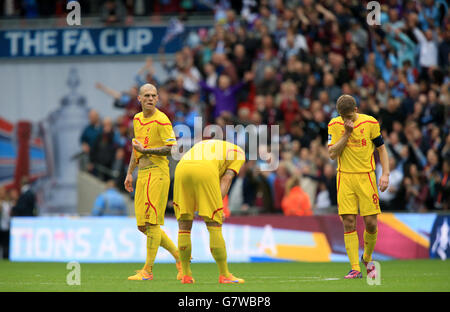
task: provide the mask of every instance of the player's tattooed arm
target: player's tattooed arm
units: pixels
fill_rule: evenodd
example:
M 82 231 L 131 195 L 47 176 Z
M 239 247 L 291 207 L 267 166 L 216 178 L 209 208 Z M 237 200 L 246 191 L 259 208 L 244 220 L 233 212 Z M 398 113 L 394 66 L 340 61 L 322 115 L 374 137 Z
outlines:
M 132 143 L 134 148 L 135 149 L 139 152 L 146 155 L 152 155 L 167 156 L 171 155 L 173 146 L 169 145 L 153 148 L 144 148 L 144 146 L 138 141 L 133 139 Z
M 137 166 L 137 164 L 135 156 L 134 150 L 133 150 L 131 155 L 128 168 L 127 173 L 128 174 L 132 174 Z
M 131 155 L 129 164 L 125 181 L 124 180 L 124 185 L 125 189 L 129 192 L 131 192 L 133 191 L 133 187 L 132 186 L 133 180 L 132 175 L 137 165 L 134 150 L 133 150 Z
M 133 146 L 138 152 L 143 154 L 146 155 L 168 156 L 172 154 L 172 150 L 173 146 L 171 145 L 165 145 L 160 147 L 148 148 L 144 148 L 144 147 L 139 141 L 135 140 L 133 140 Z
M 161 147 L 145 149 L 144 152 L 144 154 L 149 154 L 163 156 L 167 156 L 171 155 L 172 147 L 173 146 L 163 146 Z

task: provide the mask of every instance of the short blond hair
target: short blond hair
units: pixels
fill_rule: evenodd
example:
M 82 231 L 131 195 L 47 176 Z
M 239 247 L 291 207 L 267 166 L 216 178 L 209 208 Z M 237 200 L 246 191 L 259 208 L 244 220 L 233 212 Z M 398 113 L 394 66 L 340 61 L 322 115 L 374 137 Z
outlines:
M 149 89 L 157 91 L 157 89 L 153 84 L 147 83 L 143 85 L 142 85 L 139 90 L 139 95 L 140 95 L 144 92 L 145 92 L 146 89 Z
M 356 102 L 354 98 L 351 95 L 345 94 L 339 97 L 336 104 L 337 110 L 340 115 L 344 115 L 348 113 L 353 112 L 356 106 Z

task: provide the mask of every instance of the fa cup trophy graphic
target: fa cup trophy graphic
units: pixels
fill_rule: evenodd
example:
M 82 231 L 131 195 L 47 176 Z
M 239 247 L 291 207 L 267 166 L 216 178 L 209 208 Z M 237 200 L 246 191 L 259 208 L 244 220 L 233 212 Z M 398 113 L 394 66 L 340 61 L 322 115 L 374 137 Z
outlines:
M 77 214 L 77 181 L 78 163 L 74 158 L 80 151 L 80 137 L 83 130 L 88 125 L 88 115 L 89 109 L 86 105 L 86 98 L 77 91 L 80 84 L 80 80 L 78 72 L 76 68 L 71 68 L 69 74 L 67 81 L 67 85 L 69 89 L 69 93 L 62 98 L 60 103 L 60 107 L 49 115 L 41 124 L 44 133 L 44 137 L 46 152 L 48 159 L 49 178 L 43 191 L 43 205 L 39 211 L 44 214 Z

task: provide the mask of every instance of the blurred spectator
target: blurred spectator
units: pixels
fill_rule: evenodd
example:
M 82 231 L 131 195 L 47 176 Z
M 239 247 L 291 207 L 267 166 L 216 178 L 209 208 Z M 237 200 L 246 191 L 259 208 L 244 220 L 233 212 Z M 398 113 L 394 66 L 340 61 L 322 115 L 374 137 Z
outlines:
M 335 84 L 335 80 L 333 75 L 331 73 L 327 72 L 324 74 L 323 81 L 323 87 L 320 91 L 324 91 L 326 95 L 328 95 L 329 100 L 333 103 L 335 103 L 337 99 L 341 94 L 341 89 Z
M 153 61 L 152 57 L 147 57 L 144 66 L 140 69 L 139 70 L 136 76 L 136 89 L 138 89 L 138 86 L 141 86 L 147 83 L 153 84 L 154 85 L 158 87 L 159 83 L 158 79 L 155 74 L 155 69 L 153 66 Z
M 228 197 L 228 202 L 230 214 L 233 215 L 241 214 L 243 210 L 248 211 L 248 206 L 243 209 L 244 201 L 244 189 L 243 184 L 247 169 L 245 164 L 241 169 L 238 175 L 233 182 L 230 188 L 230 191 Z
M 390 95 L 389 89 L 387 88 L 387 84 L 385 80 L 384 80 L 379 79 L 377 83 L 376 93 L 375 98 L 378 104 L 380 109 L 386 109 L 387 105 Z
M 316 197 L 316 201 L 314 207 L 314 213 L 315 215 L 320 214 L 325 214 L 321 211 L 328 212 L 328 210 L 332 205 L 331 206 L 331 201 L 328 189 L 325 183 L 320 181 L 318 189 L 318 193 Z
M 393 131 L 386 137 L 385 144 L 388 152 L 388 156 L 391 158 L 395 158 L 397 164 L 399 163 L 402 157 L 401 156 L 402 151 L 404 147 L 404 143 L 403 145 L 400 140 L 399 134 L 397 131 Z M 399 167 L 403 167 L 400 164 Z
M 164 13 L 177 12 L 181 12 L 180 1 L 166 0 L 162 0 L 164 1 L 152 1 L 153 7 L 154 12 L 158 14 Z
M 189 127 L 191 137 L 194 137 L 195 127 L 195 118 L 201 116 L 200 114 L 198 105 L 201 103 L 198 94 L 193 94 L 187 98 L 179 98 L 179 102 L 180 104 L 176 112 L 172 121 L 173 126 L 182 125 Z
M 9 259 L 9 251 L 10 229 L 10 221 L 12 209 L 12 204 L 9 198 L 5 187 L 0 187 L 0 248 L 1 252 L 0 254 L 1 258 L 5 259 Z
M 439 67 L 442 68 L 446 68 L 448 69 L 449 62 L 450 48 L 450 23 L 445 26 L 445 27 L 441 32 L 441 34 L 442 38 L 438 48 L 438 55 Z
M 241 12 L 240 12 L 242 17 L 246 22 L 250 24 L 253 23 L 258 16 L 258 5 L 257 1 L 253 0 L 243 0 L 243 3 Z
M 285 195 L 282 200 L 281 204 L 283 212 L 285 216 L 307 216 L 312 215 L 312 211 L 310 199 L 307 193 L 306 194 L 300 186 L 300 181 L 298 177 L 292 177 L 286 184 L 286 188 Z
M 135 114 L 141 111 L 141 107 L 139 102 L 137 99 L 139 88 L 137 85 L 133 85 L 128 91 L 124 91 L 120 92 L 106 86 L 101 83 L 96 83 L 96 88 L 100 90 L 114 99 L 113 106 L 119 108 L 125 109 L 127 118 L 126 122 L 131 124 Z
M 254 74 L 254 79 L 253 81 L 255 85 L 260 85 L 260 84 L 264 78 L 264 74 L 266 67 L 270 67 L 274 69 L 279 67 L 279 60 L 273 56 L 273 51 L 269 49 L 267 49 L 263 51 L 263 53 L 262 58 L 257 60 L 253 63 L 254 69 L 253 68 Z
M 243 203 L 241 209 L 243 212 L 247 212 L 255 206 L 256 202 L 256 198 L 258 190 L 257 168 L 254 160 L 249 160 L 244 164 L 245 168 L 245 175 L 243 179 Z
M 446 135 L 445 141 L 441 149 L 440 157 L 444 159 L 446 159 L 450 158 L 450 133 Z
M 420 101 L 422 105 L 422 112 L 419 117 L 419 121 L 422 126 L 426 126 L 431 124 L 437 127 L 443 126 L 445 121 L 445 106 L 438 102 L 436 91 L 432 89 L 428 91 L 427 95 L 422 94 L 423 101 Z
M 172 122 L 192 127 L 194 116 L 203 116 L 208 123 L 214 123 L 223 128 L 227 125 L 279 125 L 279 136 L 271 137 L 280 155 L 281 167 L 271 173 L 263 171 L 268 165 L 267 161 L 247 162 L 245 173 L 235 181 L 230 206 L 238 213 L 275 212 L 280 206 L 280 195 L 287 176 L 302 176 L 302 188 L 319 212 L 333 211 L 336 204 L 336 163 L 329 160 L 327 152 L 327 121 L 337 115 L 335 104 L 336 98 L 342 94 L 352 94 L 357 100 L 359 111 L 373 116 L 379 121 L 391 161 L 391 188 L 379 197 L 393 209 L 412 211 L 426 211 L 446 206 L 446 193 L 442 191 L 448 180 L 444 172 L 448 166 L 445 161 L 450 155 L 449 77 L 448 73 L 450 26 L 448 22 L 448 5 L 442 0 L 420 2 L 402 1 L 388 1 L 382 3 L 381 26 L 367 26 L 364 5 L 356 1 L 246 1 L 237 3 L 225 1 L 184 2 L 170 1 L 145 3 L 145 9 L 135 1 L 125 1 L 129 12 L 145 11 L 155 14 L 186 11 L 190 14 L 200 6 L 215 15 L 215 26 L 192 31 L 184 40 L 184 48 L 177 52 L 173 63 L 166 63 L 164 54 L 160 55 L 166 75 L 158 75 L 151 59 L 147 58 L 132 84 L 148 82 L 158 83 L 160 92 L 159 108 L 167 114 Z M 128 123 L 140 107 L 136 99 L 138 85 L 125 92 L 118 92 L 98 85 L 99 89 L 113 96 L 117 107 L 126 108 L 127 118 L 113 127 L 120 129 L 120 139 L 113 140 L 117 149 L 112 168 L 117 171 L 118 164 L 126 162 L 129 154 L 129 141 L 132 135 L 122 124 Z M 245 133 L 238 133 L 236 140 L 245 145 Z M 93 3 L 90 9 L 96 11 Z M 166 76 L 168 80 L 157 79 Z
M 336 168 L 330 163 L 326 163 L 323 168 L 323 174 L 321 178 L 321 182 L 326 188 L 328 197 L 329 197 L 330 206 L 337 207 L 337 191 L 336 184 L 337 186 L 336 173 Z M 321 190 L 324 191 L 323 187 Z
M 276 175 L 276 177 L 274 183 L 274 207 L 276 212 L 280 212 L 281 213 L 283 212 L 282 207 L 282 201 L 285 195 L 286 189 L 286 183 L 287 183 L 290 176 L 288 169 L 284 163 L 280 163 L 277 170 Z
M 391 210 L 390 211 L 398 209 L 399 205 L 398 201 L 396 197 L 397 194 L 403 179 L 403 171 L 397 166 L 397 162 L 395 157 L 389 157 L 389 164 L 390 170 L 389 185 L 387 190 L 383 192 L 379 192 L 380 206 L 383 211 Z M 382 165 L 378 164 L 376 169 L 377 177 L 381 177 L 381 166 Z
M 26 1 L 21 1 L 23 2 L 22 6 L 25 18 L 34 18 L 39 17 L 37 0 L 24 0 Z
M 325 119 L 325 114 L 323 110 L 314 110 L 313 113 L 312 119 L 305 119 L 305 133 L 308 137 L 313 138 L 319 138 L 322 144 L 323 144 L 327 141 L 328 129 L 328 124 L 326 120 Z
M 433 173 L 437 171 L 439 166 L 439 161 L 438 156 L 435 150 L 431 149 L 430 148 L 427 152 L 427 157 L 426 155 L 427 160 L 426 164 L 424 168 L 424 175 L 428 178 L 426 179 L 430 179 Z
M 185 57 L 183 51 L 179 51 L 175 53 L 174 61 L 172 63 L 168 63 L 163 52 L 160 61 L 170 80 L 171 79 L 172 80 L 176 78 L 176 72 L 181 70 L 184 66 L 185 59 L 183 58 Z
M 450 158 L 446 158 L 443 162 L 442 167 L 442 176 L 439 176 L 439 173 L 436 174 L 436 194 L 435 209 L 441 209 L 446 211 L 450 210 Z
M 283 121 L 283 114 L 279 107 L 275 106 L 275 102 L 274 98 L 272 94 L 266 94 L 265 96 L 261 95 L 255 97 L 256 108 L 262 116 L 262 120 L 263 124 L 265 124 L 269 126 L 276 125 Z M 259 100 L 260 104 L 256 103 Z
M 390 97 L 387 102 L 386 108 L 380 108 L 380 120 L 382 125 L 381 127 L 389 133 L 391 133 L 393 129 L 393 123 L 396 121 L 400 121 L 404 120 L 404 116 L 401 111 L 400 108 L 400 104 L 398 100 L 396 98 Z
M 280 51 L 282 58 L 286 61 L 289 57 L 294 56 L 299 54 L 302 49 L 307 53 L 309 49 L 306 41 L 304 36 L 300 34 L 295 32 L 296 31 L 289 27 L 286 33 L 286 36 L 280 39 Z
M 32 188 L 30 179 L 26 176 L 24 176 L 21 181 L 21 185 L 20 194 L 15 205 L 12 209 L 11 215 L 16 217 L 17 216 L 37 216 L 36 205 L 36 197 Z
M 351 37 L 352 42 L 360 49 L 364 49 L 368 46 L 369 35 L 366 29 L 364 29 L 360 23 L 354 18 L 351 18 L 350 21 L 351 27 L 350 31 Z
M 234 64 L 228 57 L 226 53 L 223 52 L 225 51 L 217 52 L 216 48 L 216 52 L 212 54 L 211 59 L 211 61 L 215 68 L 216 72 L 220 75 L 226 75 L 230 78 L 230 82 L 232 85 L 236 84 L 240 81 L 237 73 L 237 69 Z M 244 78 L 245 80 L 245 76 L 244 74 Z
M 284 118 L 284 123 L 287 131 L 290 132 L 292 124 L 296 122 L 300 121 L 301 116 L 300 115 L 300 105 L 296 97 L 297 93 L 296 85 L 289 81 L 282 84 L 280 90 L 281 90 L 280 95 L 280 102 L 279 106 Z
M 413 31 L 413 32 L 419 44 L 420 55 L 419 56 L 420 73 L 423 78 L 427 80 L 429 69 L 434 68 L 438 65 L 438 43 L 437 34 L 430 29 L 427 29 L 424 34 L 417 26 Z
M 131 155 L 132 145 L 130 147 L 131 141 L 128 137 L 128 129 L 120 126 L 119 131 L 122 131 L 119 142 L 119 135 L 116 131 L 116 145 L 117 147 L 116 154 L 111 170 L 111 175 L 115 180 L 117 185 L 120 186 L 119 190 L 126 192 L 122 182 L 125 180 L 128 167 Z
M 392 47 L 395 52 L 395 60 L 399 67 L 403 66 L 404 62 L 409 61 L 414 67 L 416 63 L 415 60 L 415 54 L 416 46 L 415 42 L 404 33 L 402 32 L 400 28 L 392 29 L 388 27 L 388 31 L 387 36 L 388 44 Z
M 126 203 L 122 194 L 117 191 L 115 180 L 108 180 L 106 183 L 106 190 L 102 193 L 98 195 L 95 201 L 92 213 L 93 216 L 124 216 L 128 215 Z
M 256 86 L 256 92 L 259 94 L 265 94 L 263 95 L 272 94 L 277 94 L 280 86 L 278 79 L 276 77 L 276 73 L 275 68 L 274 68 L 270 66 L 266 66 L 264 70 L 263 78 Z
M 105 0 L 101 8 L 100 15 L 103 22 L 107 25 L 111 25 L 124 22 L 125 21 L 126 13 L 127 15 L 126 9 L 122 1 L 118 0 Z
M 113 169 L 113 165 L 115 160 L 117 156 L 117 146 L 114 141 L 115 139 L 115 131 L 111 118 L 104 118 L 103 123 L 102 131 L 96 139 L 90 152 L 90 161 L 91 163 L 88 169 L 92 173 L 96 176 L 105 181 L 111 178 L 114 178 Z
M 20 13 L 20 9 L 21 1 L 15 0 L 5 0 L 0 8 L 1 15 L 5 16 L 6 17 L 15 17 L 19 15 Z
M 258 190 L 255 201 L 255 206 L 259 207 L 261 213 L 275 213 L 274 202 L 274 198 L 273 193 L 272 184 L 269 178 L 273 179 L 274 175 L 266 171 L 261 171 L 260 168 L 256 177 L 258 184 Z
M 233 53 L 231 60 L 235 68 L 236 68 L 238 79 L 243 79 L 245 73 L 250 71 L 251 69 L 252 64 L 251 60 L 248 55 L 245 46 L 241 43 L 239 43 L 234 46 Z
M 422 26 L 426 31 L 430 27 L 434 25 L 441 25 L 443 17 L 444 17 L 446 12 L 448 12 L 448 5 L 445 1 L 441 0 L 426 0 L 426 1 L 418 3 L 419 14 L 418 18 Z
M 229 76 L 225 75 L 220 75 L 218 83 L 218 87 L 211 87 L 207 85 L 205 81 L 200 81 L 199 84 L 202 89 L 213 94 L 215 98 L 214 110 L 213 114 L 214 118 L 218 117 L 224 112 L 228 112 L 234 114 L 237 112 L 236 94 L 242 87 L 244 87 L 245 83 L 251 80 L 252 76 L 248 74 L 244 78 L 244 82 L 241 82 L 236 85 L 231 85 L 231 80 Z
M 401 112 L 403 116 L 407 116 L 411 115 L 414 111 L 414 107 L 415 103 L 419 100 L 420 90 L 418 84 L 414 83 L 411 83 L 407 88 L 407 92 L 406 97 L 404 94 L 401 104 Z
M 415 164 L 411 164 L 408 169 L 405 179 L 403 181 L 403 185 L 405 189 L 405 198 L 407 199 L 406 206 L 407 211 L 412 212 L 426 212 L 427 208 L 425 204 L 427 199 L 429 190 L 424 175 L 419 172 L 417 167 Z
M 92 108 L 89 112 L 89 123 L 84 129 L 82 133 L 80 138 L 81 144 L 81 148 L 82 150 L 80 155 L 79 162 L 80 169 L 84 171 L 88 170 L 89 160 L 89 156 L 92 149 L 97 138 L 101 132 L 101 121 L 97 111 Z
M 80 140 L 81 140 L 82 145 L 87 145 L 87 148 L 86 146 L 88 152 L 93 146 L 98 136 L 101 132 L 101 121 L 99 117 L 99 115 L 97 111 L 93 109 L 92 108 L 89 112 L 89 123 L 85 128 L 82 133 Z

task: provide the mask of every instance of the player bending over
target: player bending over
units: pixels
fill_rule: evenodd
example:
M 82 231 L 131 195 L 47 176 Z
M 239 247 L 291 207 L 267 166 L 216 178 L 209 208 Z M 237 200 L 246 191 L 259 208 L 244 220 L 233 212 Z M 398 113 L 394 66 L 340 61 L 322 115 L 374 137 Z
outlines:
M 225 243 L 222 233 L 223 211 L 223 199 L 228 192 L 233 179 L 238 173 L 245 160 L 245 155 L 241 148 L 229 142 L 217 140 L 206 140 L 195 144 L 182 158 L 175 169 L 174 188 L 174 209 L 179 224 L 178 245 L 182 267 L 183 277 L 181 283 L 194 283 L 190 266 L 191 252 L 191 230 L 194 217 L 194 212 L 198 211 L 198 215 L 204 218 L 210 237 L 210 251 L 218 266 L 219 274 L 219 283 L 244 283 L 243 279 L 237 278 L 229 272 L 227 262 L 227 255 Z

